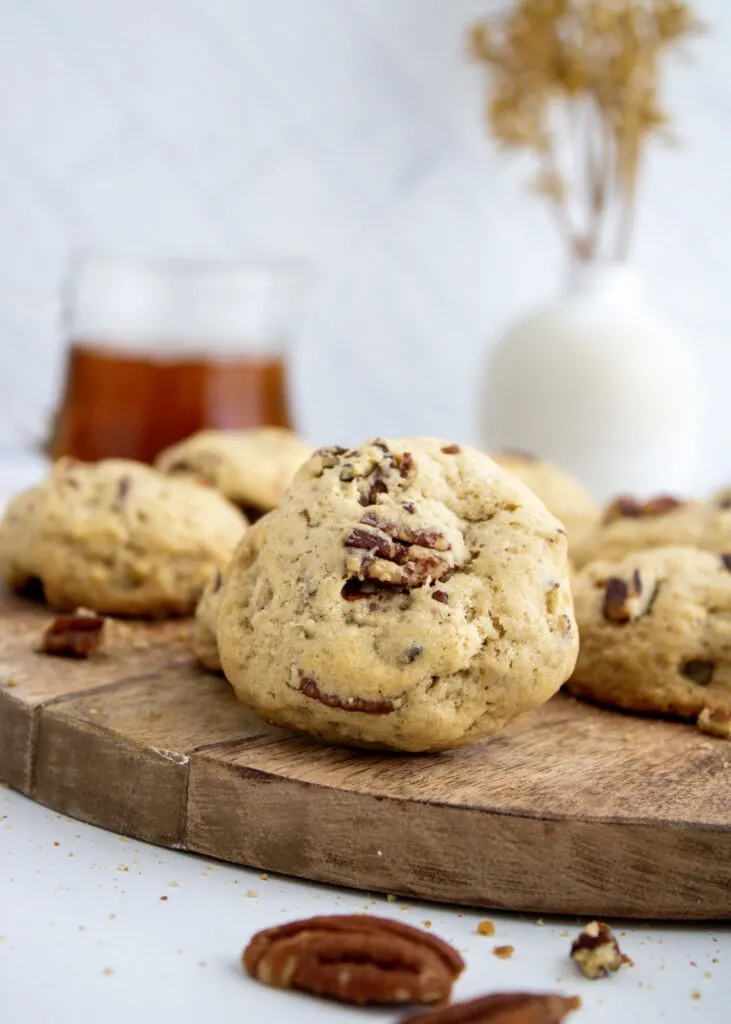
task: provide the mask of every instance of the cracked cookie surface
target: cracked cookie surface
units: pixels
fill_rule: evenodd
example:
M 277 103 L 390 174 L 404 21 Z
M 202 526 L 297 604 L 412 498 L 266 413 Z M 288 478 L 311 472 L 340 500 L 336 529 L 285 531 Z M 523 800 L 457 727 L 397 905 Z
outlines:
M 578 642 L 569 584 L 565 532 L 532 492 L 479 451 L 433 439 L 415 438 L 393 441 L 373 440 L 356 449 L 320 448 L 298 472 L 282 506 L 250 529 L 227 570 L 217 622 L 217 640 L 224 672 L 239 696 L 268 720 L 335 742 L 418 751 L 462 746 L 498 730 L 512 718 L 543 703 L 561 686 L 575 664 Z
M 262 513 L 278 506 L 297 469 L 311 454 L 312 448 L 293 432 L 284 428 L 266 427 L 249 430 L 203 430 L 163 451 L 156 460 L 156 468 L 169 475 L 189 475 L 199 477 L 240 507 L 251 507 Z
M 214 490 L 189 480 L 167 478 L 150 467 L 129 460 L 108 460 L 87 464 L 64 458 L 55 464 L 46 480 L 11 501 L 0 524 L 0 574 L 12 588 L 21 589 L 39 579 L 48 603 L 67 610 L 82 606 L 107 614 L 154 616 L 191 613 L 209 578 L 226 565 L 247 524 L 243 514 Z
M 575 575 L 573 582 L 576 615 L 581 637 L 579 660 L 567 687 L 574 694 L 630 710 L 662 713 L 691 718 L 714 712 L 731 712 L 731 557 L 688 548 L 670 547 L 638 552 L 617 561 L 593 562 Z

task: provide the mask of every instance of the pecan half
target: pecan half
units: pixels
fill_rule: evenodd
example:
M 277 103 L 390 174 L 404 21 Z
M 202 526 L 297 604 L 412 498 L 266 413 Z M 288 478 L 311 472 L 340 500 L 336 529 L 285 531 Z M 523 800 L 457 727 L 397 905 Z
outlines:
M 605 591 L 602 611 L 605 619 L 609 621 L 622 624 L 635 620 L 650 611 L 657 592 L 657 582 L 652 574 L 636 569 L 629 580 L 614 576 L 608 578 L 605 583 Z
M 566 996 L 554 994 L 524 993 L 497 993 L 466 1002 L 456 1003 L 451 1006 L 430 1013 L 422 1014 L 407 1019 L 403 1024 L 560 1024 L 568 1014 L 581 1007 L 581 1000 L 576 996 Z
M 617 519 L 626 518 L 641 518 L 661 516 L 677 509 L 686 503 L 672 495 L 659 495 L 643 503 L 629 495 L 621 495 L 616 498 L 606 507 L 604 515 L 604 522 L 609 523 Z
M 382 517 L 375 511 L 369 511 L 360 519 L 360 525 L 349 530 L 344 539 L 346 551 L 345 567 L 347 575 L 362 580 L 373 580 L 395 587 L 414 588 L 443 577 L 454 569 L 450 542 L 442 532 L 433 527 L 417 528 Z
M 705 659 L 689 659 L 681 664 L 680 669 L 681 674 L 694 683 L 701 686 L 706 686 L 711 682 L 714 672 L 715 666 L 713 662 Z
M 464 969 L 464 963 L 458 952 L 438 937 L 401 923 L 368 915 L 334 915 L 293 922 L 257 933 L 243 952 L 243 965 L 252 976 L 265 983 L 279 988 L 295 988 L 328 998 L 361 1005 L 376 1004 L 434 1003 L 448 1000 L 454 981 Z
M 616 972 L 624 964 L 632 964 L 631 960 L 621 952 L 617 941 L 610 927 L 603 922 L 593 921 L 586 926 L 572 943 L 570 955 L 587 978 L 594 980 L 605 977 L 611 972 Z
M 393 713 L 400 705 L 400 700 L 384 699 L 376 700 L 357 697 L 344 697 L 321 690 L 316 680 L 308 676 L 300 675 L 299 690 L 306 697 L 317 700 L 325 706 L 352 712 L 357 712 L 380 715 Z
M 706 707 L 701 712 L 696 722 L 698 729 L 708 734 L 727 739 L 731 739 L 731 713 L 718 709 L 713 709 Z
M 92 612 L 80 611 L 73 614 L 56 617 L 44 633 L 40 651 L 45 654 L 83 659 L 87 658 L 101 644 L 104 619 Z

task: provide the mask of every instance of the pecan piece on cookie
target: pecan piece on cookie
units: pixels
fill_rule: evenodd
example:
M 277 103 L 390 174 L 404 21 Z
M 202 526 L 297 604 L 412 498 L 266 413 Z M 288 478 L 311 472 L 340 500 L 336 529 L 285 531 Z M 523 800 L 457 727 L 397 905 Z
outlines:
M 497 993 L 469 1001 L 457 1003 L 436 1011 L 408 1018 L 403 1024 L 560 1024 L 568 1014 L 581 1007 L 581 1000 L 576 996 L 534 993 Z
M 86 659 L 101 644 L 104 619 L 92 612 L 80 608 L 76 613 L 56 617 L 44 633 L 40 651 L 46 654 L 82 659 Z
M 464 962 L 456 950 L 438 937 L 402 923 L 369 915 L 334 915 L 293 922 L 259 932 L 252 939 L 243 954 L 243 965 L 250 975 L 267 984 L 285 989 L 294 988 L 325 997 L 359 1005 L 378 1004 L 436 1003 L 448 1000 L 454 982 L 464 968 Z
M 607 506 L 604 513 L 604 522 L 609 523 L 617 519 L 626 518 L 644 518 L 662 516 L 683 506 L 685 502 L 671 495 L 658 495 L 643 503 L 629 495 L 620 495 Z
M 343 540 L 346 551 L 345 568 L 348 576 L 363 580 L 372 580 L 395 587 L 415 588 L 442 578 L 455 568 L 449 540 L 440 530 L 432 527 L 418 528 L 380 516 L 375 510 L 364 514 L 359 525 L 349 530 Z
M 617 940 L 609 926 L 602 922 L 592 921 L 583 929 L 572 943 L 570 955 L 585 976 L 592 980 L 608 976 L 609 972 L 616 972 L 624 964 L 632 965 L 631 959 L 621 952 Z
M 680 667 L 681 674 L 694 683 L 701 686 L 707 686 L 712 680 L 715 668 L 714 662 L 706 659 L 690 659 L 683 662 Z
M 635 568 L 629 580 L 615 576 L 609 577 L 604 583 L 605 591 L 602 611 L 605 619 L 612 622 L 623 624 L 635 620 L 650 611 L 657 592 L 657 582 L 652 574 Z
M 318 701 L 328 707 L 341 709 L 347 711 L 378 715 L 389 714 L 398 709 L 401 702 L 400 699 L 372 699 L 356 697 L 344 697 L 321 690 L 316 680 L 308 676 L 300 675 L 299 691 L 305 696 Z

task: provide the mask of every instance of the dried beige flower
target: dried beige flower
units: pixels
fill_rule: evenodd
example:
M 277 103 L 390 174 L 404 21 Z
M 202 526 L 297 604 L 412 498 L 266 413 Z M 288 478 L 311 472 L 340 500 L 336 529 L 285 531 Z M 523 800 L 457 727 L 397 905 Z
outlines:
M 641 157 L 649 136 L 667 134 L 668 116 L 659 101 L 660 64 L 667 51 L 701 28 L 689 5 L 681 0 L 516 0 L 507 12 L 483 19 L 472 26 L 469 35 L 471 56 L 489 70 L 489 84 L 486 115 L 489 128 L 498 145 L 509 150 L 530 149 L 538 156 L 539 172 L 533 186 L 549 201 L 574 257 L 589 260 L 607 248 L 614 258 L 623 258 L 629 249 Z M 571 176 L 566 168 L 577 168 Z

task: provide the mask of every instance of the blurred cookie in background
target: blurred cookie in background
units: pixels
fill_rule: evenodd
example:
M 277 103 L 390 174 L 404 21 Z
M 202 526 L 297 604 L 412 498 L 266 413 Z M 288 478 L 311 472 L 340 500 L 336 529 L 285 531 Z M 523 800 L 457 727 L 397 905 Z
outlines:
M 243 513 L 214 490 L 190 479 L 166 477 L 149 466 L 129 460 L 112 459 L 90 464 L 61 458 L 41 484 L 14 497 L 0 522 L 0 576 L 17 591 L 39 582 L 48 604 L 67 611 L 82 606 L 105 614 L 158 617 L 191 614 L 208 580 L 227 564 L 248 523 Z
M 312 454 L 312 448 L 296 434 L 288 429 L 276 427 L 266 427 L 248 430 L 203 430 L 164 450 L 156 459 L 155 467 L 167 475 L 189 475 L 203 480 L 232 502 L 245 510 L 251 520 L 279 505 L 297 469 Z
M 589 490 L 574 476 L 556 464 L 519 451 L 505 451 L 491 454 L 492 459 L 513 474 L 527 486 L 565 526 L 568 533 L 570 553 L 573 560 L 573 546 L 578 544 L 599 520 L 599 510 Z

